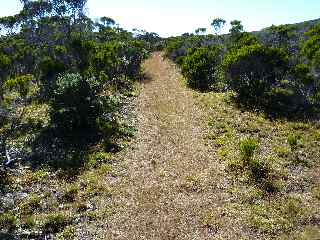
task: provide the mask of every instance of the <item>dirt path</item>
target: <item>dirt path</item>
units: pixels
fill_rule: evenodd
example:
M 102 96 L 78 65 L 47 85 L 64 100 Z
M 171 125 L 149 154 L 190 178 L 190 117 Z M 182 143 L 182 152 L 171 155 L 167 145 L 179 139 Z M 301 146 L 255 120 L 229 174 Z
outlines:
M 137 100 L 138 122 L 138 132 L 130 147 L 119 154 L 117 162 L 114 167 L 115 177 L 106 181 L 112 181 L 113 193 L 111 199 L 106 199 L 100 203 L 102 209 L 106 210 L 105 217 L 97 224 L 88 224 L 85 228 L 88 238 L 101 239 L 214 239 L 218 236 L 213 223 L 211 227 L 206 226 L 210 213 L 221 206 L 227 197 L 223 193 L 223 168 L 215 159 L 215 154 L 205 143 L 204 137 L 206 133 L 208 117 L 197 104 L 192 91 L 183 86 L 181 76 L 172 64 L 162 58 L 160 53 L 155 53 L 145 64 L 146 73 L 151 77 L 150 81 L 143 84 L 141 94 Z

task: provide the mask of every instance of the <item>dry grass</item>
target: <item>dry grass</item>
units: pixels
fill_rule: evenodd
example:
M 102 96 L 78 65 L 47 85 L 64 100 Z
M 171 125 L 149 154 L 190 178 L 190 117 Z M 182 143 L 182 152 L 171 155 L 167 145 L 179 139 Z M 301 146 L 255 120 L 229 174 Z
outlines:
M 291 121 L 287 119 L 268 119 L 264 115 L 239 109 L 232 102 L 232 94 L 218 93 L 209 93 L 205 94 L 197 94 L 197 98 L 210 112 L 209 124 L 210 130 L 206 138 L 209 146 L 217 150 L 219 160 L 225 164 L 228 174 L 229 190 L 232 194 L 232 200 L 223 207 L 231 211 L 240 224 L 237 231 L 250 239 L 320 239 L 319 217 L 320 213 L 320 202 L 317 198 L 317 191 L 319 183 L 320 142 L 318 138 L 319 124 L 311 121 Z M 264 169 L 254 168 L 254 172 L 244 164 L 241 158 L 239 145 L 241 139 L 253 138 L 257 140 L 259 146 L 253 157 L 252 162 L 261 164 L 268 167 Z M 267 179 L 258 178 L 258 171 L 267 169 Z M 272 184 L 272 191 L 266 191 L 262 181 L 267 181 L 269 188 Z

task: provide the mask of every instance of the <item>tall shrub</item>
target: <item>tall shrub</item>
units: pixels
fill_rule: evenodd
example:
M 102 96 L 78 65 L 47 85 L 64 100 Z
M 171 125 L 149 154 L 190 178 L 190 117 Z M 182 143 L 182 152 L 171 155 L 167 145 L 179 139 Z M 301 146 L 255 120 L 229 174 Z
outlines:
M 288 69 L 288 57 L 285 52 L 279 49 L 266 47 L 261 45 L 255 44 L 257 45 L 246 46 L 234 51 L 230 51 L 225 57 L 222 64 L 223 74 L 229 86 L 237 93 L 239 100 L 246 103 L 260 104 L 264 105 L 268 103 L 268 95 L 274 86 L 280 83 L 283 79 Z
M 193 51 L 189 51 L 188 54 L 184 60 L 182 66 L 182 75 L 186 78 L 188 86 L 192 88 L 197 89 L 202 91 L 210 89 L 215 82 L 214 72 L 216 68 L 220 62 L 220 56 L 221 52 L 220 48 L 214 46 L 209 48 L 203 47 L 197 49 Z

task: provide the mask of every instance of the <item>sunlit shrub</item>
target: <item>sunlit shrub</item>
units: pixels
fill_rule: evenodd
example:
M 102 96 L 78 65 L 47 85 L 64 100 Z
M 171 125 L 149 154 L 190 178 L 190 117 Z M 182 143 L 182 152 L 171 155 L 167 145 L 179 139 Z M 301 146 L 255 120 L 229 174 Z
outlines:
M 214 83 L 215 83 L 215 79 L 214 75 L 215 69 L 220 62 L 220 49 L 217 47 L 206 48 L 202 47 L 197 49 L 194 51 L 190 50 L 185 58 L 184 58 L 182 66 L 182 73 L 185 78 L 189 87 L 200 90 L 209 90 Z
M 237 50 L 232 51 L 227 54 L 222 64 L 223 74 L 229 86 L 236 91 L 239 100 L 245 103 L 267 105 L 269 101 L 268 94 L 272 89 L 275 86 L 282 80 L 288 68 L 288 57 L 281 49 L 270 48 L 259 45 L 253 45 L 251 46 L 243 47 Z

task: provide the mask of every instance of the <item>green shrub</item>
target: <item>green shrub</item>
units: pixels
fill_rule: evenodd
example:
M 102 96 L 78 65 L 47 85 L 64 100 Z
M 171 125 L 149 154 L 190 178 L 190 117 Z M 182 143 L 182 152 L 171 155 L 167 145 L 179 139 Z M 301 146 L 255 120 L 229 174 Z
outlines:
M 266 93 L 266 99 L 268 103 L 270 109 L 278 113 L 291 113 L 297 110 L 298 107 L 301 106 L 301 102 L 303 102 L 303 98 L 302 96 L 298 96 L 296 87 L 290 81 L 286 80 L 282 80 L 275 86 L 271 87 L 270 91 Z
M 320 47 L 320 25 L 319 23 L 316 25 L 311 29 L 307 32 L 304 34 L 308 37 L 307 41 L 304 42 L 302 48 L 302 53 L 316 66 L 314 67 L 319 67 Z
M 250 169 L 250 171 L 252 175 L 257 182 L 261 182 L 262 180 L 267 178 L 270 171 L 269 167 L 266 163 L 256 159 L 251 159 L 248 164 Z
M 11 58 L 10 60 L 9 56 L 6 55 L 1 53 L 0 56 L 0 66 L 2 70 L 9 67 L 11 63 Z
M 52 121 L 58 128 L 68 132 L 79 129 L 94 128 L 96 123 L 96 118 L 100 115 L 102 111 L 100 103 L 98 101 L 95 90 L 91 87 L 89 82 L 81 77 L 80 74 L 71 74 L 67 73 L 67 74 L 62 75 L 58 78 L 51 103 L 52 108 L 50 113 Z
M 0 103 L 2 103 L 4 96 L 3 85 L 5 81 L 8 76 L 11 63 L 12 62 L 10 58 L 6 55 L 0 52 Z M 0 117 L 0 119 L 0 124 L 2 121 Z
M 64 202 L 71 202 L 75 201 L 76 198 L 78 194 L 79 190 L 79 186 L 75 184 L 72 184 L 66 188 L 61 198 Z
M 319 143 L 320 139 L 320 130 L 315 131 L 313 134 L 313 136 L 316 142 L 317 140 Z
M 250 213 L 247 220 L 250 226 L 251 227 L 260 231 L 261 232 L 272 234 L 272 236 L 280 233 L 289 232 L 296 230 L 299 226 L 304 225 L 309 221 L 310 216 L 310 212 L 307 207 L 300 199 L 294 198 L 290 196 L 286 198 L 281 198 L 275 201 L 271 201 L 259 202 L 259 204 L 255 204 L 250 207 Z M 291 236 L 294 237 L 294 235 Z
M 31 195 L 29 199 L 28 204 L 33 210 L 39 208 L 41 205 L 41 198 L 37 195 Z
M 142 42 L 136 41 L 131 41 L 127 43 L 117 42 L 107 42 L 97 45 L 94 50 L 86 61 L 90 60 L 88 61 L 88 66 L 85 71 L 85 76 L 90 77 L 94 76 L 97 77 L 102 73 L 104 73 L 106 77 L 105 80 L 108 84 L 115 86 L 119 90 L 128 88 L 131 84 L 131 80 L 137 79 L 140 74 L 140 69 L 142 61 L 146 58 L 147 54 L 143 48 Z M 83 43 L 82 45 L 88 45 Z
M 186 78 L 188 86 L 195 89 L 202 90 L 209 90 L 215 82 L 214 73 L 216 68 L 220 62 L 220 50 L 218 47 L 214 47 L 208 48 L 202 47 L 195 50 L 196 51 L 189 50 L 188 55 L 184 59 L 182 66 L 182 75 Z
M 248 138 L 240 141 L 240 150 L 242 157 L 242 163 L 245 168 L 248 172 L 250 176 L 258 186 L 267 192 L 272 193 L 278 191 L 279 188 L 274 181 L 272 174 L 272 170 L 270 165 L 266 162 L 258 159 L 253 158 L 255 152 L 259 145 L 258 144 L 257 140 L 250 138 Z
M 280 146 L 276 146 L 275 148 L 274 146 L 274 150 L 279 157 L 284 158 L 288 157 L 290 152 L 290 149 L 287 147 Z
M 246 46 L 256 45 L 260 43 L 259 42 L 257 38 L 252 34 L 250 33 L 244 32 L 242 33 L 236 34 L 235 36 L 231 37 L 231 41 L 228 45 L 227 48 L 228 46 L 229 51 L 235 50 Z
M 109 121 L 102 117 L 100 117 L 96 119 L 96 123 L 99 130 L 102 133 L 106 139 L 109 139 L 114 133 L 115 135 L 116 129 L 117 131 L 117 126 L 116 122 L 112 121 Z
M 267 28 L 267 30 L 270 34 L 270 41 L 271 39 L 270 45 L 280 48 L 282 48 L 287 51 L 291 50 L 290 49 L 290 40 L 294 38 L 295 36 L 295 31 L 294 33 L 295 28 L 294 26 L 288 25 L 281 25 L 277 26 L 273 25 L 271 27 Z
M 87 164 L 89 168 L 90 167 L 96 167 L 104 163 L 108 163 L 106 162 L 110 161 L 111 156 L 110 153 L 104 152 L 96 152 L 98 153 L 94 153 L 90 155 L 89 155 Z
M 306 57 L 310 62 L 311 70 L 316 73 L 313 77 L 314 78 L 313 82 L 308 86 L 312 88 L 311 89 L 310 100 L 312 104 L 316 106 L 316 108 L 319 108 L 320 102 L 320 85 L 319 81 L 320 65 L 320 23 L 318 23 L 312 28 L 307 32 L 304 34 L 307 36 L 307 40 L 303 43 L 301 51 L 302 55 Z M 310 79 L 310 75 L 309 73 L 309 77 Z
M 313 84 L 315 79 L 314 78 L 311 73 L 310 68 L 308 65 L 304 64 L 296 64 L 298 65 L 293 66 L 290 71 L 290 74 L 294 76 L 294 77 L 298 82 L 299 83 L 304 85 L 308 85 Z
M 250 138 L 246 138 L 248 139 L 241 140 L 240 143 L 240 151 L 243 158 L 246 161 L 250 160 L 253 156 L 255 151 L 258 147 L 258 143 L 257 140 Z
M 79 201 L 75 203 L 75 208 L 78 213 L 85 212 L 88 208 L 88 207 L 87 203 L 80 201 L 79 203 Z
M 5 88 L 9 90 L 7 91 L 11 91 L 15 90 L 19 93 L 21 97 L 27 97 L 28 93 L 30 89 L 30 85 L 31 81 L 35 78 L 31 75 L 23 75 L 12 79 L 8 79 L 5 83 Z
M 288 68 L 288 57 L 282 50 L 273 48 L 266 47 L 259 45 L 251 45 L 229 52 L 224 59 L 221 68 L 223 72 L 223 76 L 231 88 L 236 91 L 239 99 L 240 100 L 245 103 L 249 103 L 258 104 L 263 106 L 267 106 L 269 101 L 268 93 L 282 80 Z
M 8 172 L 5 168 L 1 167 L 0 168 L 0 189 L 1 191 L 3 187 L 4 188 L 10 181 L 10 178 Z
M 290 134 L 287 139 L 287 141 L 289 145 L 290 146 L 292 151 L 296 150 L 297 149 L 300 138 L 301 137 L 293 134 Z
M 76 229 L 74 227 L 70 226 L 66 227 L 59 235 L 58 233 L 58 240 L 71 240 L 75 239 L 76 235 Z
M 55 233 L 60 231 L 70 224 L 71 220 L 69 217 L 64 214 L 60 213 L 53 213 L 48 215 L 47 214 L 45 221 L 43 222 L 42 229 L 46 232 Z
M 3 230 L 10 232 L 14 230 L 17 226 L 17 219 L 15 215 L 11 213 L 1 213 L 0 216 L 0 229 Z
M 262 188 L 268 193 L 275 193 L 280 192 L 283 186 L 282 186 L 281 182 L 277 181 L 275 181 L 272 177 L 268 176 L 268 178 L 264 179 L 263 178 L 262 184 Z M 273 172 L 269 172 L 268 175 L 271 175 L 272 173 Z M 272 170 L 270 169 L 269 169 L 270 171 Z
M 102 164 L 98 170 L 98 173 L 102 175 L 104 175 L 109 174 L 112 170 L 112 165 L 108 164 L 104 164 L 106 163 Z
M 186 42 L 182 39 L 179 38 L 175 39 L 171 39 L 167 44 L 165 53 L 166 57 L 167 57 L 173 60 L 176 60 L 179 55 L 177 54 L 179 51 L 179 49 L 181 49 L 185 43 Z
M 33 173 L 31 178 L 33 179 L 31 180 L 37 183 L 41 183 L 45 182 L 49 179 L 49 175 L 48 171 L 47 171 L 44 169 L 39 169 L 37 170 Z
M 30 216 L 27 216 L 24 220 L 23 226 L 26 228 L 31 229 L 35 227 L 36 226 L 36 222 L 34 217 L 32 215 L 28 215 Z
M 320 186 L 317 186 L 312 189 L 312 193 L 313 197 L 317 199 L 318 200 L 320 200 Z
M 184 62 L 185 58 L 185 56 L 180 56 L 176 58 L 176 63 L 180 66 L 182 66 Z
M 247 165 L 249 172 L 251 176 L 254 181 L 260 188 L 269 193 L 274 193 L 279 191 L 280 187 L 276 180 L 271 167 L 267 162 L 259 160 L 260 159 L 250 159 L 250 160 Z
M 41 198 L 37 195 L 31 194 L 29 198 L 27 200 L 20 204 L 19 209 L 21 213 L 26 215 L 30 214 L 34 212 L 41 207 Z
M 314 107 L 318 108 L 320 102 L 318 96 L 320 88 L 319 82 L 314 72 L 310 66 L 305 64 L 298 64 L 290 68 L 289 77 L 291 80 L 291 88 L 295 90 L 295 95 L 289 105 L 295 105 L 305 112 L 309 112 L 311 113 L 317 111 Z
M 50 97 L 51 92 L 52 94 L 52 89 L 54 86 L 56 78 L 58 74 L 64 72 L 66 68 L 64 64 L 64 63 L 56 61 L 56 60 L 49 56 L 43 56 L 39 65 L 39 70 L 41 73 L 42 90 L 45 97 L 46 98 Z

